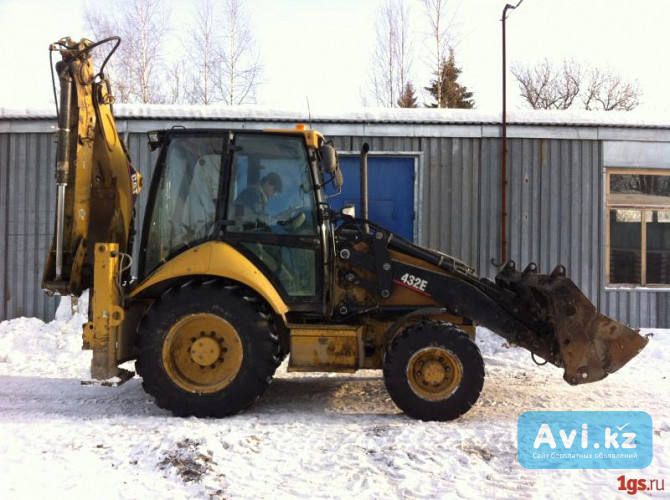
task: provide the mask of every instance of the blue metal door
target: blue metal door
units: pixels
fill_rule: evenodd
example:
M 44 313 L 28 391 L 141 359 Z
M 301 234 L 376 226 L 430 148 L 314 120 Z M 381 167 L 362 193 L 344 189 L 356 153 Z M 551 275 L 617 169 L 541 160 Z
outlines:
M 413 240 L 414 202 L 414 158 L 404 157 L 368 156 L 368 163 L 369 219 L 409 240 Z M 344 178 L 344 184 L 341 195 L 328 199 L 333 209 L 339 210 L 345 205 L 354 204 L 356 208 L 356 215 L 361 216 L 360 199 L 360 158 L 356 156 L 340 156 L 340 165 Z

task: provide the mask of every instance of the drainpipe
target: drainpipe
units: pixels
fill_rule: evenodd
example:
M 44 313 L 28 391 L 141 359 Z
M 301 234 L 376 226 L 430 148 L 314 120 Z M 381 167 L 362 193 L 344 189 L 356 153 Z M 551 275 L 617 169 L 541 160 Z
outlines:
M 506 19 L 508 15 L 507 11 L 516 9 L 524 0 L 520 0 L 515 6 L 509 4 L 505 5 L 502 15 L 502 113 L 502 142 L 501 175 L 502 179 L 501 204 L 501 256 L 500 265 L 504 265 L 508 260 L 507 251 L 507 187 L 508 183 L 507 178 L 507 121 L 506 90 Z
M 369 219 L 368 187 L 368 165 L 367 160 L 370 147 L 368 143 L 364 143 L 361 149 L 360 158 L 360 189 L 361 211 L 361 218 L 366 220 Z M 365 233 L 369 232 L 369 227 L 367 223 L 364 226 Z

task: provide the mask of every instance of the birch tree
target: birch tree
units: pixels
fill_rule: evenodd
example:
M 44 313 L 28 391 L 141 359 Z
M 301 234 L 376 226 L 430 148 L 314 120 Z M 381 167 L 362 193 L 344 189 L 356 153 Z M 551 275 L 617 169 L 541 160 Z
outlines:
M 410 29 L 410 14 L 408 5 L 405 0 L 386 0 L 378 12 L 376 26 L 376 44 L 373 56 L 371 83 L 375 99 L 378 105 L 388 107 L 396 107 L 400 98 L 409 82 L 412 63 L 412 39 Z
M 448 0 L 422 0 L 425 14 L 429 24 L 429 45 L 433 47 L 430 51 L 430 65 L 432 74 L 436 75 L 440 75 L 443 68 L 444 62 L 448 60 L 451 41 L 452 20 Z M 439 97 L 435 107 L 442 108 L 446 107 L 446 103 L 442 97 L 446 95 L 442 88 L 443 83 L 441 78 L 436 78 L 436 83 L 435 96 Z
M 189 40 L 183 44 L 188 58 L 188 65 L 191 75 L 189 88 L 187 92 L 189 103 L 208 105 L 222 100 L 220 90 L 217 84 L 219 79 L 217 75 L 220 70 L 222 46 L 223 42 L 220 23 L 217 18 L 215 6 L 212 0 L 202 0 L 199 4 L 194 16 L 194 23 Z
M 221 93 L 221 98 L 227 105 L 236 105 L 255 100 L 255 93 L 260 83 L 260 76 L 262 68 L 260 58 L 250 26 L 250 19 L 242 4 L 241 0 L 224 0 L 222 24 L 218 27 L 222 33 L 222 40 L 218 52 L 218 70 L 214 74 L 214 83 L 216 90 Z
M 135 90 L 133 80 L 129 77 L 132 73 L 127 55 L 128 49 L 125 43 L 123 39 L 113 57 L 109 59 L 105 72 L 110 78 L 112 86 L 112 91 L 115 101 L 121 103 L 127 103 L 131 101 L 131 96 Z M 89 4 L 85 10 L 84 15 L 86 25 L 90 33 L 89 37 L 94 41 L 98 41 L 119 34 L 118 29 L 118 21 L 98 10 L 94 10 Z M 106 45 L 102 45 L 97 53 L 111 49 Z M 98 54 L 93 55 L 98 58 Z
M 164 46 L 169 30 L 169 14 L 160 0 L 130 0 L 113 6 L 119 11 L 110 11 L 109 5 L 104 9 L 95 9 L 89 4 L 85 12 L 86 23 L 94 38 L 99 39 L 114 35 L 120 36 L 122 41 L 116 55 L 110 62 L 109 71 L 115 91 L 117 102 L 164 103 L 167 95 L 161 85 L 164 57 Z M 116 12 L 120 13 L 115 17 Z
M 167 93 L 165 101 L 166 104 L 188 104 L 192 103 L 191 98 L 191 78 L 189 78 L 190 72 L 185 61 L 180 59 L 169 64 L 166 71 L 167 75 Z

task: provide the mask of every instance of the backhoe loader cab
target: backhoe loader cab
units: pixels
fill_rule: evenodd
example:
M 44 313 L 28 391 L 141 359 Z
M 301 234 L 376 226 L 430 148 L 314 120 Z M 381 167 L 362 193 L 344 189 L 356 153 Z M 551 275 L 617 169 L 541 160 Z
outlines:
M 134 359 L 145 390 L 154 396 L 158 405 L 178 415 L 226 416 L 247 408 L 265 391 L 281 361 L 288 356 L 288 370 L 310 372 L 353 372 L 361 368 L 381 370 L 391 399 L 408 415 L 425 420 L 449 420 L 464 414 L 476 402 L 484 382 L 484 361 L 472 337 L 477 323 L 562 369 L 571 385 L 597 381 L 620 368 L 643 348 L 647 340 L 624 325 L 600 314 L 558 265 L 550 275 L 538 274 L 534 263 L 520 273 L 510 260 L 493 281 L 477 276 L 475 270 L 452 256 L 414 244 L 372 222 L 331 210 L 325 188 L 330 183 L 337 191 L 343 181 L 334 148 L 316 131 L 303 129 L 252 131 L 172 129 L 148 134 L 151 148 L 162 148 L 153 174 L 139 245 L 139 278 L 131 281 L 128 269 L 134 238 L 133 205 L 142 181 L 132 167 L 116 128 L 103 67 L 93 76 L 89 50 L 102 42 L 62 40 L 51 46 L 63 56 L 57 68 L 61 85 L 57 163 L 58 196 L 54 239 L 44 272 L 43 287 L 50 293 L 79 295 L 86 287 L 92 289 L 88 323 L 84 327 L 84 346 L 93 350 L 92 377 L 120 381 L 133 375 L 117 368 L 120 363 Z
M 329 235 L 322 225 L 322 215 L 316 209 L 326 203 L 322 190 L 316 189 L 322 176 L 318 164 L 318 145 L 308 143 L 306 139 L 323 141 L 316 133 L 273 133 L 218 131 L 191 131 L 180 129 L 164 132 L 159 162 L 152 183 L 141 247 L 140 276 L 146 276 L 177 254 L 206 241 L 226 242 L 259 267 L 285 301 L 322 311 L 324 292 L 324 281 L 321 275 L 324 261 L 323 250 Z

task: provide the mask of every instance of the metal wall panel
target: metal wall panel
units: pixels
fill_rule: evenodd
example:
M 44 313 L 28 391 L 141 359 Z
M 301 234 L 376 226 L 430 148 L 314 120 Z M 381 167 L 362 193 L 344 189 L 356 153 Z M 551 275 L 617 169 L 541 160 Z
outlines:
M 598 178 L 600 167 L 599 142 L 593 141 L 529 139 L 511 139 L 509 142 L 507 208 L 508 259 L 514 260 L 520 269 L 535 261 L 541 273 L 550 273 L 559 262 L 567 267 L 569 275 L 591 300 L 598 301 L 599 255 L 598 250 L 601 246 L 600 215 L 600 184 Z M 482 217 L 478 223 L 481 245 L 478 265 L 481 275 L 493 277 L 498 270 L 490 263 L 491 258 L 500 259 L 501 167 L 499 139 L 482 139 L 482 164 L 480 210 Z
M 479 195 L 480 156 L 477 139 L 451 138 L 423 139 L 424 165 L 420 181 L 421 191 L 418 221 L 422 238 L 420 243 L 447 253 L 462 260 L 471 265 L 476 265 L 478 250 L 478 237 L 475 223 L 478 219 L 479 209 L 478 201 Z
M 508 176 L 508 254 L 521 268 L 534 260 L 543 272 L 549 272 L 560 262 L 567 267 L 569 275 L 603 312 L 635 326 L 670 327 L 670 293 L 659 291 L 604 290 L 603 165 L 602 142 L 588 139 L 512 138 L 509 147 Z M 449 253 L 476 267 L 482 276 L 494 277 L 497 271 L 490 261 L 500 259 L 500 141 L 498 137 L 422 137 L 401 133 L 408 125 L 385 125 L 397 129 L 397 135 L 369 136 L 338 135 L 332 138 L 338 150 L 358 152 L 364 142 L 369 142 L 372 151 L 420 154 L 416 183 L 418 206 L 416 229 L 419 243 Z M 0 250 L 0 320 L 23 315 L 52 319 L 57 300 L 48 298 L 39 289 L 43 263 L 50 243 L 54 221 L 55 187 L 53 179 L 55 148 L 52 133 L 13 130 L 0 135 Z M 144 121 L 133 121 L 126 137 L 133 165 L 144 177 L 145 186 L 139 201 L 137 230 L 141 228 L 156 152 L 148 152 L 145 133 L 131 130 L 145 130 Z M 133 255 L 137 263 L 137 244 Z
M 3 171 L 3 232 L 6 249 L 3 256 L 2 283 L 1 287 L 3 302 L 0 319 L 24 316 L 36 316 L 42 318 L 52 318 L 57 306 L 57 299 L 50 298 L 40 290 L 41 276 L 45 260 L 51 241 L 55 201 L 55 184 L 53 180 L 54 171 L 55 147 L 52 134 L 30 133 L 26 134 L 11 134 L 1 145 L 6 164 L 2 165 Z
M 9 291 L 6 286 L 8 275 L 9 238 L 8 233 L 9 229 L 8 225 L 9 221 L 9 196 L 10 190 L 9 175 L 10 155 L 9 142 L 10 136 L 6 132 L 0 135 L 0 320 L 10 317 L 7 306 L 8 295 Z
M 649 306 L 650 318 L 650 322 L 647 324 L 650 325 L 667 328 L 670 323 L 670 294 L 665 294 L 656 294 L 657 304 L 653 309 Z M 654 310 L 656 314 L 654 315 Z
M 480 275 L 491 277 L 495 276 L 497 270 L 491 263 L 491 259 L 497 262 L 501 259 L 501 232 L 500 227 L 501 215 L 501 165 L 500 161 L 501 151 L 500 140 L 485 138 L 480 141 L 480 152 L 481 162 L 479 208 L 480 218 L 477 224 L 479 250 L 476 263 L 476 267 Z
M 607 290 L 602 292 L 601 311 L 605 314 L 637 327 L 647 327 L 670 328 L 670 294 L 666 291 L 636 290 Z

